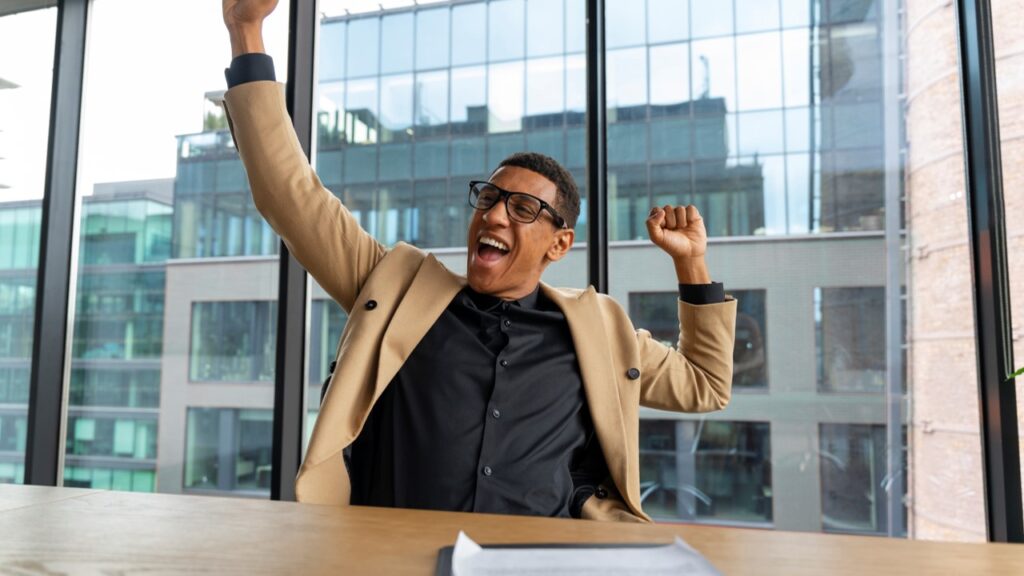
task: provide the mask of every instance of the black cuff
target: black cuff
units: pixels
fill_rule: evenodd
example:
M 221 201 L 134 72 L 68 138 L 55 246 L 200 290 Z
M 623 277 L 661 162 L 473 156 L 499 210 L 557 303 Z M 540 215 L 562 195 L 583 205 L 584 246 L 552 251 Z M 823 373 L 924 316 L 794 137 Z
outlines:
M 263 53 L 247 53 L 234 58 L 229 68 L 225 69 L 225 77 L 229 89 L 241 84 L 256 81 L 277 81 L 272 58 L 268 55 Z
M 699 305 L 720 303 L 725 301 L 724 287 L 721 282 L 714 282 L 707 284 L 679 284 L 679 289 L 680 299 L 688 304 Z
M 591 485 L 583 485 L 576 488 L 573 492 L 570 504 L 569 512 L 571 517 L 578 519 L 582 517 L 582 508 L 587 499 L 591 497 L 596 491 L 595 487 Z

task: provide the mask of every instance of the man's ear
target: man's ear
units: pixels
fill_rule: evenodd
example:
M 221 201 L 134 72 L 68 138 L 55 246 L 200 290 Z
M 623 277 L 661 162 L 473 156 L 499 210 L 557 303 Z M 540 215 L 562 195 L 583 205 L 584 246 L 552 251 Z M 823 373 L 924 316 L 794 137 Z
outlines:
M 564 257 L 569 251 L 573 245 L 575 233 L 573 229 L 560 229 L 556 232 L 552 243 L 546 253 L 547 259 L 552 262 L 557 261 Z

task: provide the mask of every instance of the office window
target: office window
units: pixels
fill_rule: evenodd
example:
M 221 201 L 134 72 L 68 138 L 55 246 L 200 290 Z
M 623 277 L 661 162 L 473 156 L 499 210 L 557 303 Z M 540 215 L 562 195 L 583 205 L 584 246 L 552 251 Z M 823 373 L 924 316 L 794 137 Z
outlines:
M 888 520 L 884 492 L 887 488 L 886 436 L 884 426 L 876 425 L 841 424 L 822 424 L 820 433 L 821 501 L 823 530 L 831 532 L 874 533 L 885 533 Z M 898 534 L 905 534 L 906 524 L 897 527 Z M 905 456 L 899 473 L 904 474 Z
M 93 466 L 83 467 L 73 465 L 69 462 L 65 467 L 64 486 L 71 487 L 142 492 L 153 492 L 157 490 L 155 473 L 150 469 L 123 469 Z
M 66 458 L 75 458 L 79 463 L 87 460 L 79 457 L 129 458 L 135 460 L 153 460 L 156 456 L 156 414 L 145 417 L 127 417 L 93 416 L 87 411 L 68 416 L 68 429 Z
M 45 184 L 51 95 L 57 15 L 57 8 L 46 8 L 0 16 L 0 53 L 19 56 L 0 60 L 0 483 L 22 483 L 24 478 L 28 393 L 35 316 L 36 276 L 39 257 L 42 196 Z
M 819 288 L 815 290 L 815 311 L 817 342 L 819 387 L 824 391 L 872 392 L 877 393 L 884 390 L 886 350 L 884 305 L 885 301 L 884 287 L 862 287 L 858 288 Z
M 131 18 L 148 4 L 132 0 L 94 0 L 89 7 L 89 38 L 77 190 L 82 197 L 78 245 L 76 301 L 70 373 L 66 455 L 61 477 L 67 486 L 180 493 L 188 409 L 217 402 L 252 403 L 271 414 L 274 347 L 275 298 L 278 291 L 278 252 L 280 243 L 251 200 L 247 177 L 220 109 L 224 88 L 223 70 L 230 60 L 222 21 L 203 0 L 183 0 L 161 8 L 161 27 L 137 27 Z M 318 135 L 335 143 L 345 140 L 345 61 L 320 67 L 338 91 L 318 94 L 335 106 L 319 119 Z M 288 6 L 279 6 L 262 29 L 279 79 L 287 79 Z M 348 32 L 343 23 L 333 25 L 321 37 L 321 44 L 344 59 Z M 147 63 L 125 74 L 124 46 L 134 46 L 133 56 Z M 333 180 L 341 179 L 340 158 L 326 158 Z M 254 387 L 235 384 L 261 380 L 268 395 L 253 395 Z M 148 86 L 162 86 L 143 98 L 124 97 Z M 181 42 L 181 30 L 189 31 L 188 42 Z
M 876 512 L 888 515 L 871 530 L 888 536 L 919 535 L 967 540 L 982 539 L 976 386 L 970 280 L 962 187 L 961 124 L 958 112 L 959 82 L 954 8 L 907 1 L 895 12 L 882 3 L 857 0 L 756 2 L 752 0 L 628 3 L 634 14 L 646 11 L 646 39 L 637 45 L 607 45 L 608 151 L 610 295 L 628 303 L 634 324 L 674 342 L 678 331 L 675 307 L 677 278 L 670 258 L 648 242 L 644 222 L 652 204 L 695 204 L 710 238 L 706 255 L 711 276 L 738 300 L 732 403 L 726 410 L 727 419 L 763 421 L 772 430 L 773 524 L 808 531 L 832 530 L 821 519 L 842 514 L 804 496 L 822 489 L 822 470 L 806 466 L 807 445 L 817 450 L 832 438 L 826 426 L 855 424 L 873 427 L 885 440 L 877 455 L 888 467 L 892 450 L 911 445 L 909 473 L 884 478 L 891 488 L 872 491 Z M 887 409 L 894 401 L 930 414 L 928 429 L 889 419 Z M 965 497 L 954 508 L 941 489 L 947 468 Z M 830 486 L 862 486 L 864 477 L 842 478 L 833 469 Z M 957 518 L 955 528 L 928 520 L 935 513 Z M 902 224 L 886 230 L 886 213 L 904 215 Z M 905 371 L 887 371 L 890 361 L 906 360 Z M 953 466 L 945 455 L 956 451 L 965 456 Z M 570 145 L 566 148 L 571 163 L 583 156 Z M 896 86 L 882 82 L 888 71 L 895 72 Z M 641 411 L 641 418 L 662 419 L 657 411 Z M 975 439 L 967 447 L 953 429 Z M 902 320 L 885 316 L 892 309 L 902 310 Z M 903 499 L 922 505 L 902 510 Z M 893 239 L 901 249 L 885 249 Z
M 249 495 L 269 496 L 271 477 L 272 412 L 268 410 L 217 408 L 189 408 L 187 417 L 188 423 L 186 435 L 184 477 L 184 487 L 187 492 L 237 493 Z
M 772 440 L 770 424 L 759 422 L 747 422 L 644 419 L 640 425 L 641 497 L 645 511 L 656 520 L 667 521 L 678 520 L 724 522 L 735 524 L 771 525 L 773 518 L 773 499 L 771 465 Z
M 272 382 L 273 378 L 276 325 L 276 302 L 249 301 L 245 302 L 197 302 L 193 303 L 189 360 L 189 381 L 194 382 L 214 381 L 233 382 Z

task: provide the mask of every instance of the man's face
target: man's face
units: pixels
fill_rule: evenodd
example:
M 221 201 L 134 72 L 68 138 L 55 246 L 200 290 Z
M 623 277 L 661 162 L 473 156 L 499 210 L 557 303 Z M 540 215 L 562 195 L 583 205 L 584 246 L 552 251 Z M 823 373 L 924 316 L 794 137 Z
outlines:
M 546 266 L 564 256 L 572 245 L 574 234 L 573 230 L 556 228 L 551 215 L 545 210 L 534 223 L 522 223 L 509 218 L 503 199 L 486 211 L 474 210 L 468 232 L 467 275 L 470 287 L 477 292 L 511 300 L 523 297 L 535 289 Z M 528 193 L 543 200 L 556 209 L 557 189 L 554 183 L 537 173 L 520 167 L 505 166 L 497 170 L 488 181 L 506 191 Z M 509 250 L 503 250 L 481 242 L 485 237 L 505 245 Z

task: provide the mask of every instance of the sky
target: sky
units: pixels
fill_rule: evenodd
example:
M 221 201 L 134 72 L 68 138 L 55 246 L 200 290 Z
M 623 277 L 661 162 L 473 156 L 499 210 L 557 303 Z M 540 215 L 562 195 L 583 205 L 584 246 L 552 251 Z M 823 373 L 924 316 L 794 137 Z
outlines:
M 219 2 L 212 0 L 177 0 L 170 2 L 147 0 L 94 0 L 90 13 L 91 25 L 88 38 L 79 163 L 79 188 L 85 196 L 91 193 L 94 183 L 174 177 L 177 150 L 176 135 L 201 132 L 205 93 L 226 88 L 223 72 L 231 58 L 228 36 L 223 25 Z M 0 18 L 0 77 L 20 87 L 0 91 L 0 183 L 0 201 L 40 199 L 43 192 L 56 22 L 56 8 Z M 287 52 L 287 2 L 283 2 L 267 21 L 264 30 L 268 52 L 274 57 L 279 80 L 286 78 Z

